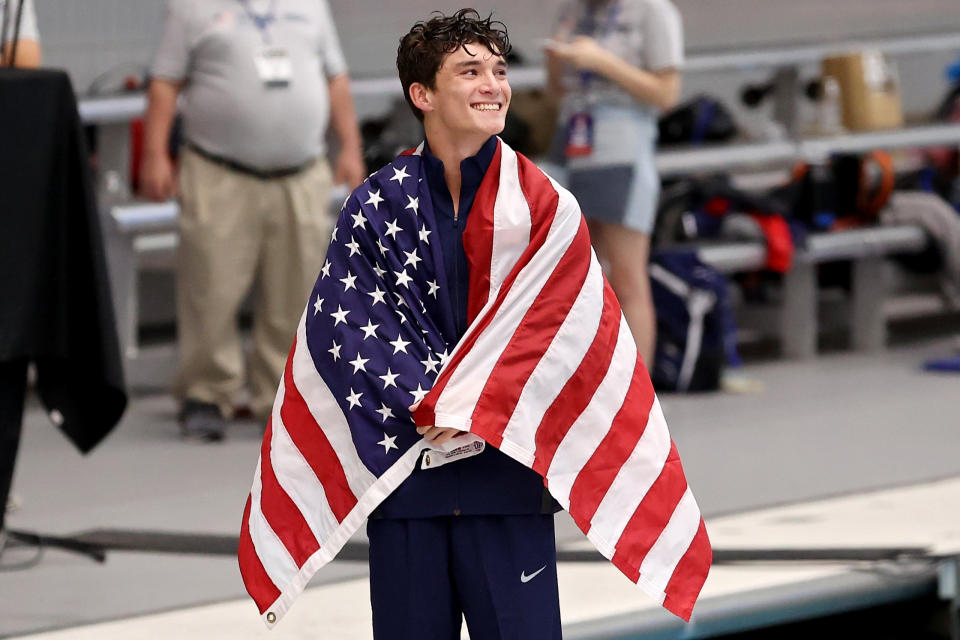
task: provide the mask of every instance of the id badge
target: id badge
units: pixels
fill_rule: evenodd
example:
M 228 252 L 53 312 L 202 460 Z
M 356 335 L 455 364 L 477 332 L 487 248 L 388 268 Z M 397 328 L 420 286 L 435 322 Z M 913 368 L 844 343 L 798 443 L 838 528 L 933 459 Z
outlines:
M 289 85 L 293 75 L 292 64 L 289 54 L 283 47 L 265 47 L 254 55 L 254 60 L 258 74 L 264 85 L 271 88 L 284 87 Z
M 592 153 L 594 141 L 594 123 L 592 115 L 589 111 L 578 111 L 571 116 L 567 126 L 567 143 L 565 149 L 565 154 L 568 158 L 588 156 Z

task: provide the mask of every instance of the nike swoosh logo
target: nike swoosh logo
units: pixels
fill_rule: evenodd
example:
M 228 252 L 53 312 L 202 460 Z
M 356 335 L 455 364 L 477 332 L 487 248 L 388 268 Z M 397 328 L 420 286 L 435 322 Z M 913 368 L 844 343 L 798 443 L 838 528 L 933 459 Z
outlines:
M 547 565 L 545 565 L 530 575 L 526 575 L 525 571 L 521 573 L 520 579 L 522 583 L 526 583 L 533 579 L 545 569 Z

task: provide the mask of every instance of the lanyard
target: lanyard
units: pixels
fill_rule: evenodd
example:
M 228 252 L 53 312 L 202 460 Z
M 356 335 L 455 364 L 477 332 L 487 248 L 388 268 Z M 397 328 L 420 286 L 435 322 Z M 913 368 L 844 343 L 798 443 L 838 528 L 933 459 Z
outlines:
M 613 30 L 620 10 L 620 0 L 611 0 L 611 5 L 608 10 L 602 31 L 598 34 L 597 41 L 602 44 L 608 37 Z M 595 74 L 590 71 L 583 71 L 579 73 L 581 89 L 585 91 L 587 90 Z M 592 6 L 589 10 L 591 21 L 591 28 L 596 22 L 596 11 Z
M 277 0 L 271 0 L 268 11 L 263 14 L 258 14 L 253 11 L 250 5 L 250 0 L 238 0 L 243 7 L 245 12 L 260 33 L 265 44 L 269 44 L 269 35 L 267 30 L 271 23 L 276 22 L 276 8 Z

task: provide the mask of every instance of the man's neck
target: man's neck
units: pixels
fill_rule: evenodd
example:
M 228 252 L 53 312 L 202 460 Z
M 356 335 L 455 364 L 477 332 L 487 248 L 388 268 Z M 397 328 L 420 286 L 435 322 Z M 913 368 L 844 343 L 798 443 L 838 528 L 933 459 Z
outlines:
M 463 160 L 475 156 L 489 137 L 486 133 L 473 136 L 454 137 L 448 130 L 438 127 L 432 127 L 430 123 L 425 123 L 425 130 L 431 153 L 443 163 L 445 180 L 452 199 L 455 213 L 458 212 L 460 191 L 462 182 L 460 164 Z

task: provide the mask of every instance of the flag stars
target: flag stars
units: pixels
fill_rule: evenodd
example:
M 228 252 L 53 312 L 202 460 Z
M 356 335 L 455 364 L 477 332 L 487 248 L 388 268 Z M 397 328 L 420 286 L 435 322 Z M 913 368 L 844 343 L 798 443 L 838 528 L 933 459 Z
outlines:
M 397 286 L 405 286 L 409 288 L 409 282 L 413 280 L 407 273 L 405 269 L 394 273 L 397 277 Z
M 384 201 L 384 198 L 381 197 L 381 190 L 377 190 L 376 192 L 370 191 L 368 189 L 368 193 L 369 199 L 363 204 L 372 205 L 378 212 L 379 203 Z
M 396 241 L 396 233 L 403 231 L 401 227 L 396 223 L 396 220 L 392 221 L 387 221 L 387 228 L 384 234 L 390 236 L 392 240 Z
M 331 238 L 331 242 L 335 242 L 337 241 L 338 225 L 335 225 L 332 232 Z
M 324 300 L 318 296 L 313 306 L 315 311 L 313 316 L 315 316 L 322 311 L 322 307 Z
M 348 257 L 352 257 L 356 254 L 360 253 L 359 249 L 359 245 L 355 239 L 351 239 L 351 242 L 346 244 L 345 246 L 350 249 L 350 253 Z
M 360 326 L 360 330 L 364 332 L 364 340 L 365 340 L 371 337 L 376 337 L 376 331 L 378 327 L 379 329 L 380 324 L 373 324 L 372 320 L 368 320 L 367 326 L 361 327 Z
M 334 362 L 338 361 L 340 358 L 340 353 L 341 345 L 336 343 L 335 339 L 332 344 L 332 348 L 328 350 L 328 353 L 331 353 L 333 358 Z
M 435 360 L 432 353 L 428 355 L 427 360 L 421 361 L 425 368 L 425 373 L 437 373 L 438 369 L 437 367 L 441 361 Z
M 410 390 L 410 394 L 413 396 L 414 400 L 413 404 L 420 403 L 427 394 L 428 394 L 429 390 L 424 390 L 419 382 L 416 390 Z
M 376 264 L 375 263 L 373 267 L 372 267 L 374 272 L 376 273 L 377 277 L 382 279 L 386 272 L 386 271 Z
M 425 244 L 429 245 L 429 236 L 431 231 L 427 229 L 424 225 L 418 233 L 420 241 L 425 243 Z
M 384 257 L 389 250 L 389 249 L 385 247 L 382 243 L 382 240 L 378 238 L 377 240 L 377 244 L 378 248 L 381 253 Z
M 428 295 L 430 295 L 436 299 L 437 297 L 437 292 L 439 288 L 438 284 L 434 281 L 427 281 L 429 288 Z
M 384 446 L 385 451 L 384 452 L 385 454 L 389 452 L 391 448 L 396 449 L 400 449 L 395 443 L 397 436 L 388 436 L 384 432 L 384 439 L 378 442 L 379 445 Z
M 322 275 L 321 279 L 329 277 L 331 265 L 329 261 L 330 260 L 326 260 L 321 270 Z
M 358 227 L 365 229 L 366 219 L 362 212 L 358 210 L 356 214 L 351 215 L 354 221 L 353 226 L 354 229 Z
M 399 374 L 392 373 L 391 368 L 388 367 L 386 374 L 377 377 L 382 380 L 384 384 L 384 390 L 391 386 L 397 388 L 396 382 L 395 381 Z
M 406 168 L 402 166 L 399 170 L 394 167 L 393 170 L 395 175 L 388 180 L 393 181 L 397 181 L 402 188 L 402 183 L 404 179 L 405 179 L 411 176 L 406 173 Z
M 418 256 L 416 248 L 412 252 L 403 251 L 403 252 L 407 259 L 403 266 L 412 265 L 415 270 L 419 262 L 423 260 Z
M 349 362 L 354 368 L 353 373 L 355 374 L 361 371 L 366 372 L 365 364 L 370 360 L 366 358 L 362 358 L 359 352 L 354 360 Z
M 408 209 L 412 209 L 415 213 L 418 212 L 419 202 L 419 197 L 415 198 L 407 194 L 408 200 L 408 204 L 403 208 Z
M 348 269 L 346 277 L 340 279 L 338 280 L 344 284 L 344 292 L 345 292 L 352 288 L 352 289 L 357 290 L 355 283 L 357 276 L 353 275 Z
M 374 306 L 379 303 L 385 303 L 384 297 L 386 293 L 379 288 L 379 286 L 376 286 L 374 292 L 367 292 L 367 295 L 371 296 L 373 300 L 371 306 Z
M 338 308 L 337 312 L 334 312 L 329 315 L 335 320 L 334 327 L 335 327 L 341 323 L 346 323 L 346 317 L 350 311 L 348 310 L 343 310 L 338 303 Z
M 347 396 L 346 399 L 349 403 L 349 408 L 351 411 L 354 407 L 361 406 L 360 400 L 363 394 L 354 391 L 352 386 L 350 390 L 350 395 Z
M 383 403 L 381 401 L 381 408 L 375 411 L 382 416 L 382 423 L 389 417 L 394 417 L 392 410 Z
M 406 347 L 411 343 L 402 339 L 402 334 L 398 334 L 397 340 L 389 342 L 394 348 L 394 355 L 400 352 L 407 353 Z

